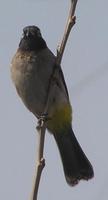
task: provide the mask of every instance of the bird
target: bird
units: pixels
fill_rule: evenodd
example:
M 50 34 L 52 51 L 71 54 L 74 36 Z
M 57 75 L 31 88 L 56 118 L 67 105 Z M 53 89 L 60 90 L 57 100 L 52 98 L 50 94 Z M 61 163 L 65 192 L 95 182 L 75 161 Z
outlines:
M 39 117 L 43 115 L 45 107 L 49 89 L 49 85 L 53 84 L 52 86 L 49 99 L 47 112 L 49 119 L 46 126 L 47 130 L 54 136 L 60 155 L 63 166 L 64 176 L 65 174 L 66 181 L 70 186 L 74 186 L 78 184 L 80 180 L 87 180 L 91 179 L 94 175 L 94 171 L 92 166 L 90 162 L 85 154 L 74 133 L 72 125 L 72 107 L 71 105 L 68 91 L 61 66 L 56 63 L 56 57 L 48 47 L 46 42 L 43 37 L 39 28 L 35 25 L 31 25 L 23 28 L 22 36 L 17 50 L 12 59 L 11 64 L 11 76 L 17 92 L 18 94 L 29 111 L 33 113 L 35 117 L 39 119 Z

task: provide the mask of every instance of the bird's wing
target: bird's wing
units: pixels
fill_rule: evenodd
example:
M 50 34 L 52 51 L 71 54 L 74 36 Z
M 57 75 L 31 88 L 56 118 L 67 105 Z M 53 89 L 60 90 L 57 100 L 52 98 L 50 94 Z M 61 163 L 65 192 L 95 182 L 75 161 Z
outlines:
M 53 69 L 52 76 L 53 79 L 58 86 L 58 88 L 59 86 L 62 91 L 63 89 L 63 91 L 66 95 L 69 100 L 69 96 L 67 87 L 65 82 L 64 75 L 62 71 L 61 66 L 59 66 L 55 64 Z
M 68 98 L 69 98 L 69 96 L 67 86 L 65 81 L 63 72 L 60 66 L 59 69 L 59 73 L 61 77 L 62 81 L 63 84 Z

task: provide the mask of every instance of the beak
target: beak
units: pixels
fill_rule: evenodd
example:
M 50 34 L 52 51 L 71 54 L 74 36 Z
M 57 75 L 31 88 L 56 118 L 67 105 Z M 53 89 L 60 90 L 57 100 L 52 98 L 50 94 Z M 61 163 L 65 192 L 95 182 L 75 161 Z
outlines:
M 27 30 L 23 32 L 22 36 L 26 38 L 30 37 L 32 34 L 29 30 Z

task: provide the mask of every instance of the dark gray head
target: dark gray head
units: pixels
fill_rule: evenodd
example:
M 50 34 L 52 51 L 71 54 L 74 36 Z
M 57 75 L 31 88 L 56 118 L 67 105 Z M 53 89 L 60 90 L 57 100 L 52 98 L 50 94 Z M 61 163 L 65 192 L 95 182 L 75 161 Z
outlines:
M 28 26 L 24 28 L 23 31 L 23 36 L 20 42 L 19 47 L 21 50 L 26 51 L 37 51 L 37 52 L 41 50 L 42 49 L 47 47 L 46 43 L 42 37 L 40 30 L 37 26 Z
M 42 37 L 40 30 L 37 26 L 28 26 L 23 29 L 23 33 L 24 37 L 31 38 L 33 37 L 34 39 L 37 38 Z

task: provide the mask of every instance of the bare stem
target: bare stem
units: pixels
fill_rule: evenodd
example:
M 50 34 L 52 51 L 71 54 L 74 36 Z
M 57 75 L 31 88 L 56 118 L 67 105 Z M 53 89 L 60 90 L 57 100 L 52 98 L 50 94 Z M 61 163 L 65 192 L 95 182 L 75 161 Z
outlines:
M 31 195 L 30 200 L 37 200 L 38 191 L 39 187 L 40 180 L 42 171 L 45 165 L 45 159 L 43 158 L 44 144 L 45 136 L 46 124 L 43 118 L 40 118 L 38 122 L 40 124 L 37 127 L 39 139 L 38 142 L 38 154 L 37 158 L 38 156 L 37 163 L 35 173 L 33 184 L 33 187 Z
M 60 45 L 58 45 L 57 52 L 57 64 L 60 65 L 63 55 L 66 44 L 71 30 L 75 23 L 76 17 L 74 15 L 76 7 L 77 1 L 79 0 L 71 0 L 71 5 L 68 18 L 65 29 L 62 41 Z
M 45 165 L 45 161 L 43 157 L 44 143 L 46 127 L 46 123 L 48 119 L 49 120 L 47 115 L 45 115 L 41 117 L 40 118 L 38 122 L 39 122 L 39 126 L 37 128 L 39 136 L 38 151 L 38 159 L 35 174 L 34 179 L 32 192 L 30 200 L 37 200 L 38 191 L 39 187 L 40 180 L 42 172 L 43 169 Z M 76 7 L 77 1 L 78 0 L 71 0 L 71 5 L 68 18 L 65 29 L 62 41 L 60 45 L 57 49 L 57 58 L 56 62 L 58 66 L 60 65 L 64 51 L 68 38 L 70 32 L 75 23 L 75 19 L 76 19 L 74 15 Z M 44 109 L 44 113 L 48 113 L 49 101 L 52 95 L 52 87 L 54 87 L 53 80 L 53 76 L 56 71 L 55 69 L 53 72 L 53 74 L 50 80 L 49 85 L 48 96 L 47 94 L 46 104 Z

